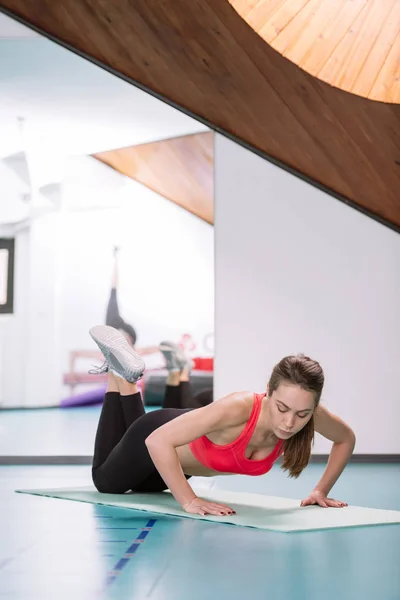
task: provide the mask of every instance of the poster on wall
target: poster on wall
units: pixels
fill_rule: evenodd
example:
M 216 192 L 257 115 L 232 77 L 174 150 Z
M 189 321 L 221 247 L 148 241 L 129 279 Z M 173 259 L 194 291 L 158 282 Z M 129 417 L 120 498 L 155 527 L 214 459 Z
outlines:
M 14 272 L 14 239 L 0 239 L 0 313 L 13 313 Z

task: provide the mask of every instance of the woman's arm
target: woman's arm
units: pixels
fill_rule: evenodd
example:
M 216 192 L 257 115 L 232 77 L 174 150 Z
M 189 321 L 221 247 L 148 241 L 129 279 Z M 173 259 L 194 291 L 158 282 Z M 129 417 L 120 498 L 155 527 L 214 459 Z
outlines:
M 315 412 L 314 419 L 316 432 L 333 442 L 333 444 L 326 469 L 322 477 L 319 481 L 308 499 L 303 501 L 303 505 L 317 503 L 323 506 L 342 506 L 346 503 L 329 499 L 327 497 L 330 491 L 342 473 L 350 458 L 354 450 L 356 438 L 354 433 L 350 426 L 337 416 L 332 414 L 326 408 L 319 406 Z M 316 502 L 307 502 L 312 496 Z
M 151 457 L 158 471 L 179 504 L 184 507 L 197 497 L 184 476 L 183 470 L 180 464 L 176 448 L 189 443 L 202 436 L 220 429 L 245 423 L 251 414 L 251 405 L 248 392 L 231 394 L 204 407 L 185 413 L 163 425 L 150 434 L 145 442 Z

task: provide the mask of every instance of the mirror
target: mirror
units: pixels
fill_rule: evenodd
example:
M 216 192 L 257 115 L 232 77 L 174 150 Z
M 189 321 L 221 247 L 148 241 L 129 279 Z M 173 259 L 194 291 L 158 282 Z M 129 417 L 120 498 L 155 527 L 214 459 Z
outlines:
M 197 121 L 0 14 L 0 312 L 0 343 L 1 349 L 0 408 L 61 407 L 65 409 L 101 405 L 107 375 L 89 373 L 103 361 L 88 332 L 93 325 L 107 323 L 119 328 L 145 359 L 147 368 L 144 384 L 149 405 L 158 406 L 165 381 L 165 357 L 158 347 L 165 339 L 176 344 L 194 361 L 193 376 L 199 388 L 212 386 L 214 314 L 213 133 Z

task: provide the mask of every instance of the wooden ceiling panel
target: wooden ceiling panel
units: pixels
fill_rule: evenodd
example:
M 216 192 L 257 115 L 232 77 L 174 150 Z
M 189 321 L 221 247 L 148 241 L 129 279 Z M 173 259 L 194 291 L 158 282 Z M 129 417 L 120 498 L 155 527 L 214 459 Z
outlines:
M 213 127 L 294 173 L 400 231 L 400 106 L 372 101 L 336 88 L 312 76 L 282 56 L 261 38 L 226 0 L 122 0 L 116 3 L 112 0 L 0 0 L 0 6 L 54 39 L 154 94 L 198 117 Z M 250 12 L 258 6 L 250 0 L 244 4 Z M 397 76 L 392 64 L 389 71 L 396 80 Z M 280 7 L 284 3 L 271 0 L 270 4 Z M 279 23 L 285 22 L 281 12 Z M 383 84 L 377 80 L 376 87 Z
M 145 185 L 151 189 L 211 224 L 214 220 L 214 134 L 210 132 L 191 135 L 94 154 L 94 157 L 123 174 Z
M 398 82 L 400 74 L 400 0 L 259 0 L 255 2 L 248 2 L 241 0 L 228 0 L 248 24 L 269 44 L 284 56 L 311 74 L 340 89 L 372 99 L 387 102 L 400 103 L 400 86 Z

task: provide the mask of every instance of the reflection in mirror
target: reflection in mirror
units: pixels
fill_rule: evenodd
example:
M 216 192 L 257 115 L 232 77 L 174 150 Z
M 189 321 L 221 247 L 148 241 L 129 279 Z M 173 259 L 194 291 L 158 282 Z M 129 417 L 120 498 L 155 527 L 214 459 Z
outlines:
M 184 353 L 195 393 L 208 388 L 212 398 L 214 309 L 213 233 L 213 133 L 198 122 L 52 42 L 1 15 L 0 20 L 0 238 L 15 246 L 13 298 L 9 284 L 10 249 L 0 245 L 0 306 L 13 306 L 13 313 L 0 315 L 0 408 L 58 407 L 84 415 L 84 407 L 101 407 L 108 374 L 98 373 L 104 359 L 88 333 L 93 325 L 107 324 L 122 332 L 130 345 L 146 360 L 146 372 L 141 384 L 146 407 L 161 406 L 168 374 L 166 367 Z M 49 431 L 34 454 L 70 453 L 59 448 L 60 436 Z M 89 454 L 94 438 L 86 440 L 79 453 Z M 161 341 L 175 344 L 173 351 L 159 348 Z M 20 449 L 2 449 L 1 453 L 20 454 Z M 1 444 L 16 443 L 5 435 Z

